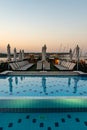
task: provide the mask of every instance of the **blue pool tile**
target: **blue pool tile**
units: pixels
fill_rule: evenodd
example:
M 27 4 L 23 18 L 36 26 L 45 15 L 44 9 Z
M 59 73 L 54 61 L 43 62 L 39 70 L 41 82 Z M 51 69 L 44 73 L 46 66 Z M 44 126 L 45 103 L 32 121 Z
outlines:
M 12 127 L 13 125 L 13 123 L 9 123 L 8 127 Z
M 52 130 L 51 127 L 47 127 L 49 128 L 46 130 Z
M 28 115 L 27 114 L 26 119 L 29 119 L 31 117 Z
M 57 122 L 55 122 L 55 127 L 58 127 L 59 125 L 59 123 Z
M 4 92 L 7 93 L 9 92 Z
M 34 90 L 34 92 L 37 92 L 37 90 Z
M 80 95 L 83 95 L 81 92 Z
M 44 127 L 44 123 L 40 123 L 40 127 Z
M 80 122 L 80 119 L 78 118 L 74 119 L 77 121 L 75 122 Z
M 23 90 L 23 92 L 26 92 L 26 90 Z
M 70 118 L 71 118 L 71 115 L 68 114 L 67 117 Z
M 22 121 L 22 119 L 18 119 L 18 123 L 21 123 Z
M 32 122 L 35 123 L 36 123 L 36 119 L 33 119 Z
M 30 92 L 32 89 L 29 89 Z
M 87 126 L 87 121 L 84 122 L 85 126 Z
M 2 89 L 1 92 L 4 92 Z
M 63 117 L 61 120 L 64 124 L 65 120 Z
M 82 91 L 86 94 L 87 92 L 86 91 Z

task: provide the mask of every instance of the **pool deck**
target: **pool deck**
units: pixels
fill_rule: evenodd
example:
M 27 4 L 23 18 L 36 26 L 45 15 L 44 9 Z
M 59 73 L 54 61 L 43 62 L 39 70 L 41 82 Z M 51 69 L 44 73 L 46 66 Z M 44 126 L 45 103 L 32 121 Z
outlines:
M 85 73 L 81 71 L 3 71 L 5 72 L 1 72 L 0 75 L 87 75 L 87 73 Z

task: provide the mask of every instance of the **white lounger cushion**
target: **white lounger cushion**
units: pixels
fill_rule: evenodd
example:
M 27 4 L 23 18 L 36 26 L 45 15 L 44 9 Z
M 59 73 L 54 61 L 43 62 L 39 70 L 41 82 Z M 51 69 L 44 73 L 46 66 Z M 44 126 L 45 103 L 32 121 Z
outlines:
M 73 70 L 73 69 L 75 65 L 75 63 L 65 61 L 61 61 L 61 64 L 56 65 L 54 66 L 60 70 Z
M 37 62 L 37 70 L 41 70 L 42 68 L 42 62 Z
M 11 66 L 12 70 L 26 70 L 32 66 L 33 66 L 33 64 L 28 62 L 29 61 L 19 61 L 21 62 L 16 62 L 8 64 Z

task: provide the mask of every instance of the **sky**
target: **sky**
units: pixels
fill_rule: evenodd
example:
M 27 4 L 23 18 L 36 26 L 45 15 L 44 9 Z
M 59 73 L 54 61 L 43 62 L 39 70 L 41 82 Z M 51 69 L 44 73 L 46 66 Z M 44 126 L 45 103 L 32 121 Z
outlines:
M 20 49 L 24 49 L 26 53 L 27 52 L 41 52 L 42 47 L 45 43 L 47 46 L 47 52 L 53 52 L 66 51 L 70 49 L 68 48 L 75 48 L 77 44 L 78 44 L 83 51 L 86 51 L 87 39 L 87 0 L 0 0 L 0 52 L 6 52 L 6 48 L 8 43 L 10 44 L 12 52 L 15 47 L 16 47 L 18 52 Z

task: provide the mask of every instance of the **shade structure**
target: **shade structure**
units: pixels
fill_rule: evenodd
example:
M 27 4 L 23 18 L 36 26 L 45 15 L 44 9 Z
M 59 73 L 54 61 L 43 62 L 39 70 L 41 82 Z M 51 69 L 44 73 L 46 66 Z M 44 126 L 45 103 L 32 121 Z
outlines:
M 46 61 L 46 50 L 47 48 L 45 44 L 42 48 L 42 61 Z
M 80 49 L 78 45 L 77 45 L 76 49 L 76 53 L 77 63 L 77 71 L 78 69 L 79 57 L 80 53 Z
M 19 60 L 22 60 L 22 53 L 20 49 L 19 56 Z
M 72 50 L 71 48 L 69 52 L 70 54 L 70 61 L 72 61 L 73 53 L 72 55 Z
M 24 60 L 24 50 L 22 50 L 22 60 Z
M 16 48 L 14 48 L 14 61 L 17 61 L 16 57 L 17 58 Z
M 10 61 L 11 61 L 11 52 L 10 47 L 11 49 L 10 44 L 8 44 L 7 47 L 7 60 Z

